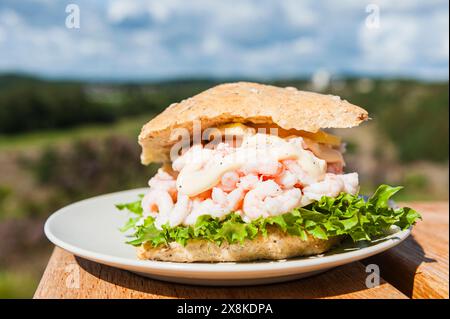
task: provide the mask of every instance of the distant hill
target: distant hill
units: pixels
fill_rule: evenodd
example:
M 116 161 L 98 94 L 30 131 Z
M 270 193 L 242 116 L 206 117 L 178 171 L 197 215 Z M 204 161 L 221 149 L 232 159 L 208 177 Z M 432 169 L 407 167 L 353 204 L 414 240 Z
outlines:
M 19 134 L 24 132 L 74 127 L 86 123 L 108 123 L 124 117 L 140 114 L 157 114 L 170 104 L 194 95 L 222 81 L 215 79 L 181 79 L 159 82 L 88 82 L 68 80 L 46 80 L 31 76 L 16 74 L 0 74 L 0 134 Z M 335 94 L 367 109 L 375 117 L 383 135 L 387 137 L 396 145 L 401 161 L 411 161 L 422 159 L 437 161 L 448 160 L 449 110 L 448 82 L 433 83 L 404 79 L 376 79 L 341 78 L 333 79 L 323 93 Z M 287 79 L 267 82 L 278 86 L 293 86 L 305 90 L 315 90 L 306 79 Z M 223 81 L 235 81 L 238 79 L 228 79 Z

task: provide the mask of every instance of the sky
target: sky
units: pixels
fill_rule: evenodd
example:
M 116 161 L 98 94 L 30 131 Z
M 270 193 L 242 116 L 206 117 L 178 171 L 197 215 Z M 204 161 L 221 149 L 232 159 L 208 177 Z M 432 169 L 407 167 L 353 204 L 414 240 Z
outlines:
M 333 75 L 348 75 L 394 77 L 410 77 L 432 80 L 448 80 L 449 56 L 449 2 L 445 0 L 398 0 L 394 1 L 356 0 L 324 1 L 314 0 L 148 0 L 144 1 L 106 0 L 53 1 L 49 0 L 0 0 L 0 72 L 22 72 L 58 78 L 115 79 L 164 79 L 184 77 L 224 77 L 271 78 L 304 77 L 319 72 L 327 72 Z M 79 28 L 74 28 L 74 11 L 65 9 L 71 3 L 79 8 Z M 69 27 L 65 24 L 69 17 Z

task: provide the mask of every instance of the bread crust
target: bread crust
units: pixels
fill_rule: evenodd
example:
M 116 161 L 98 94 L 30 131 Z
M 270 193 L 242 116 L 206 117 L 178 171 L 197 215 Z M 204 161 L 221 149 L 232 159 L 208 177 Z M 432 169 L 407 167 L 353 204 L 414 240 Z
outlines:
M 328 250 L 340 242 L 341 237 L 334 237 L 327 240 L 318 239 L 308 235 L 306 242 L 297 236 L 293 236 L 286 233 L 275 227 L 270 227 L 266 237 L 260 235 L 251 240 L 246 240 L 242 243 L 231 244 L 224 242 L 220 246 L 210 241 L 204 240 L 189 240 L 185 246 L 175 242 L 170 243 L 165 246 L 152 247 L 151 243 L 145 243 L 137 248 L 137 255 L 139 259 L 146 260 L 154 260 L 191 263 L 194 262 L 238 262 L 259 260 L 263 259 L 270 260 L 276 260 L 289 258 L 299 256 L 307 256 L 320 254 Z
M 301 91 L 291 87 L 284 88 L 248 82 L 239 82 L 222 84 L 209 89 L 195 96 L 171 105 L 164 111 L 144 125 L 139 136 L 139 143 L 142 147 L 141 162 L 145 164 L 169 161 L 170 147 L 177 142 L 169 137 L 174 128 L 186 128 L 192 134 L 194 120 L 200 120 L 202 129 L 228 123 L 236 122 L 262 124 L 274 124 L 286 130 L 294 129 L 315 132 L 322 128 L 346 128 L 356 126 L 368 119 L 367 111 L 336 96 Z

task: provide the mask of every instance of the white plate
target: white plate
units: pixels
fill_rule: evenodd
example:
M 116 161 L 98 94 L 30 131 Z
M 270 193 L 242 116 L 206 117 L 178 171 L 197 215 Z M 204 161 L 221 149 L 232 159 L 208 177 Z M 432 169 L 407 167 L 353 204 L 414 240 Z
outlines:
M 45 225 L 45 233 L 49 240 L 58 246 L 80 257 L 111 266 L 131 271 L 152 278 L 174 282 L 202 285 L 240 285 L 259 284 L 279 282 L 310 276 L 338 266 L 368 257 L 386 250 L 399 244 L 410 234 L 410 230 L 401 231 L 371 244 L 354 245 L 350 241 L 331 251 L 319 256 L 295 258 L 281 261 L 263 261 L 243 263 L 181 263 L 137 260 L 135 252 L 135 248 L 124 243 L 126 236 L 118 230 L 129 218 L 128 214 L 115 208 L 114 204 L 128 202 L 136 200 L 138 194 L 143 194 L 147 190 L 143 188 L 99 196 L 72 204 L 59 210 L 49 217 Z

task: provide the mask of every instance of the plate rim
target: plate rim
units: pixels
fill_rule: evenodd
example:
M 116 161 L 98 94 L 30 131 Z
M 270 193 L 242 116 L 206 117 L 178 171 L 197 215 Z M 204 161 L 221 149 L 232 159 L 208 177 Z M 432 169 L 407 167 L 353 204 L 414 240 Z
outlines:
M 127 193 L 137 193 L 149 188 L 137 188 L 105 194 L 95 196 L 72 203 L 59 209 L 49 216 L 46 221 L 44 227 L 44 232 L 49 241 L 55 245 L 77 256 L 103 264 L 112 265 L 116 267 L 124 266 L 137 268 L 146 271 L 169 271 L 174 272 L 181 271 L 192 274 L 207 273 L 239 273 L 248 272 L 255 273 L 271 271 L 284 271 L 296 269 L 317 267 L 324 268 L 337 266 L 363 259 L 385 251 L 403 242 L 411 233 L 411 227 L 405 230 L 401 230 L 393 234 L 386 236 L 386 240 L 371 246 L 326 256 L 317 255 L 304 258 L 276 260 L 269 260 L 248 262 L 188 263 L 133 259 L 91 251 L 66 242 L 54 235 L 51 229 L 52 222 L 57 218 L 80 205 L 106 197 Z

